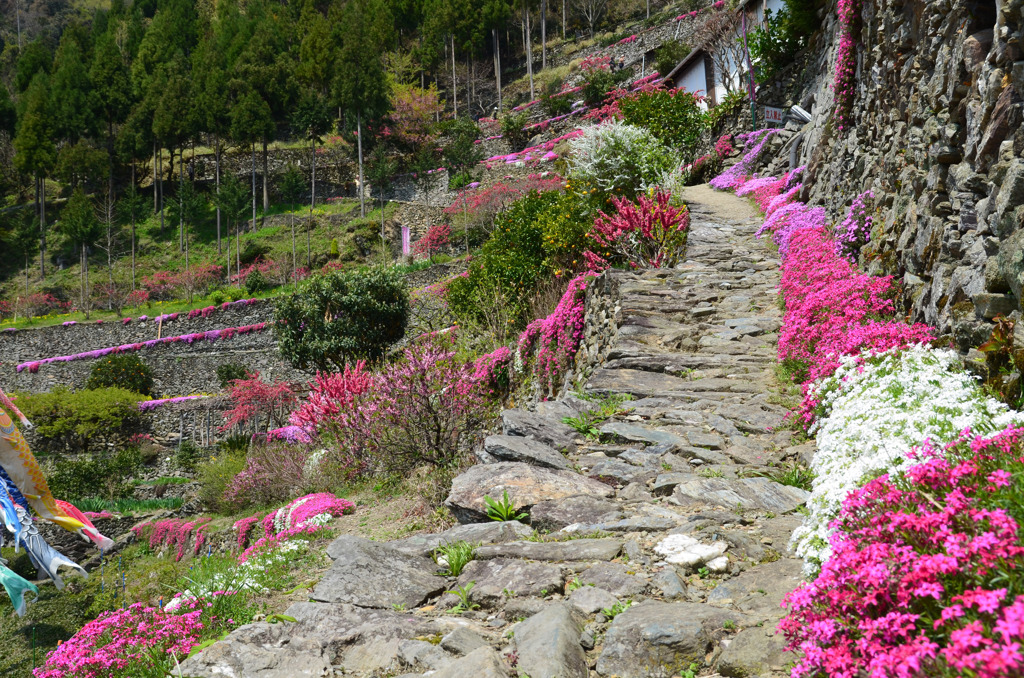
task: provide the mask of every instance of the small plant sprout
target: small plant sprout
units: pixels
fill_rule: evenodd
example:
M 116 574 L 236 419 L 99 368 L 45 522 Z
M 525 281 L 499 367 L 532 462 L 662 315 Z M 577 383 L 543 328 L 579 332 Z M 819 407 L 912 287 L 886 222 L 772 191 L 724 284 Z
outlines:
M 698 570 L 698 575 L 701 579 L 705 579 L 709 577 L 711 573 L 707 567 L 700 567 Z
M 734 630 L 737 628 L 736 624 L 734 620 L 728 619 L 723 622 L 723 629 L 728 630 Z
M 475 581 L 471 581 L 462 587 L 457 587 L 447 592 L 454 595 L 458 598 L 459 602 L 449 610 L 450 612 L 457 615 L 475 609 L 479 609 L 480 605 L 470 600 L 469 596 L 472 589 L 475 585 Z
M 630 608 L 633 604 L 631 600 L 627 600 L 625 601 L 616 603 L 610 607 L 602 609 L 602 614 L 610 621 L 614 619 L 619 614 Z
M 487 505 L 487 514 L 492 520 L 505 522 L 506 521 L 520 521 L 528 517 L 528 513 L 520 513 L 515 507 L 508 495 L 507 490 L 504 490 L 502 500 L 497 501 L 489 496 L 484 497 L 485 504 Z
M 406 603 L 396 603 L 392 605 L 392 609 L 399 612 L 403 612 L 406 611 L 407 607 Z
M 446 569 L 445 576 L 461 576 L 464 566 L 474 559 L 478 544 L 474 544 L 463 541 L 441 544 L 433 551 L 433 557 L 436 563 Z
M 566 590 L 567 593 L 571 593 L 576 590 L 583 587 L 583 585 L 580 581 L 578 577 L 574 577 L 572 580 L 567 583 Z

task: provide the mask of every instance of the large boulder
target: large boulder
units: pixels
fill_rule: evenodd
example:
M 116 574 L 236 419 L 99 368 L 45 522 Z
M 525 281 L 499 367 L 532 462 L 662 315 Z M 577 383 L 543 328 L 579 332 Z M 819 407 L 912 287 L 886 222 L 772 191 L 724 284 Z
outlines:
M 590 495 L 581 495 L 539 502 L 531 510 L 531 525 L 538 530 L 556 531 L 573 524 L 593 524 L 608 521 L 613 521 L 623 517 L 618 505 L 613 502 Z
M 771 624 L 742 630 L 735 636 L 721 654 L 717 668 L 720 675 L 730 678 L 751 678 L 782 671 L 796 657 L 784 651 L 785 640 L 777 634 Z
M 692 662 L 700 666 L 716 641 L 723 636 L 725 622 L 743 623 L 742 614 L 693 603 L 667 603 L 647 601 L 618 614 L 609 628 L 596 667 L 599 675 L 621 678 L 645 678 L 658 675 L 676 675 L 664 671 L 685 670 Z
M 1000 243 L 998 259 L 998 269 L 1003 279 L 1019 302 L 1024 298 L 1024 259 L 1024 229 L 1015 232 Z
M 517 509 L 529 512 L 535 505 L 543 501 L 560 499 L 576 495 L 585 495 L 604 498 L 610 497 L 615 493 L 609 486 L 573 472 L 545 469 L 518 462 L 503 462 L 494 464 L 477 464 L 456 478 L 445 504 L 461 523 L 483 522 L 489 520 L 484 497 L 489 496 L 500 501 L 505 491 Z
M 708 595 L 707 603 L 711 605 L 733 607 L 763 620 L 779 618 L 783 615 L 782 600 L 790 592 L 796 588 L 803 579 L 803 560 L 784 558 L 774 562 L 762 564 L 748 570 L 733 578 L 723 581 Z
M 446 580 L 433 574 L 437 569 L 435 563 L 427 558 L 406 553 L 390 546 L 352 535 L 343 535 L 327 546 L 327 554 L 335 560 L 311 594 L 313 600 L 334 603 L 348 603 L 362 607 L 389 608 L 396 606 L 416 607 L 427 599 L 444 591 Z
M 486 438 L 484 444 L 484 453 L 495 460 L 513 462 L 522 462 L 542 467 L 558 469 L 568 469 L 569 465 L 564 456 L 550 446 L 533 439 L 519 436 L 499 435 L 494 435 Z
M 562 603 L 554 603 L 515 627 L 514 636 L 518 656 L 517 669 L 533 678 L 587 678 L 589 674 L 586 656 L 579 642 L 581 626 L 573 617 L 568 607 Z
M 557 418 L 523 410 L 512 409 L 501 412 L 502 424 L 502 431 L 504 435 L 530 438 L 552 447 L 561 452 L 572 453 L 576 450 L 575 439 L 577 434 L 575 430 L 567 425 Z

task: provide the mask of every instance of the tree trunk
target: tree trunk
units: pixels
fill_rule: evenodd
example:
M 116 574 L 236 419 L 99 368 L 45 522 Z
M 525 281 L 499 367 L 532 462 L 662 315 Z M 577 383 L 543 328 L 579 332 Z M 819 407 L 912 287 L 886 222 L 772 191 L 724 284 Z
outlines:
M 454 33 L 450 36 L 451 46 L 451 58 L 453 79 L 452 84 L 453 104 L 454 116 L 458 118 L 457 85 L 455 58 Z
M 252 229 L 255 230 L 256 222 L 256 213 L 257 209 L 256 204 L 256 149 L 255 142 L 252 142 L 251 147 L 252 156 L 251 160 L 252 182 Z M 238 272 L 240 274 L 240 268 Z
M 157 147 L 156 140 L 153 143 L 153 188 L 154 212 L 158 211 L 159 207 L 158 187 L 157 180 L 157 170 L 158 164 Z
M 311 269 L 311 230 L 313 226 L 313 211 L 315 204 L 316 167 L 316 140 L 314 136 L 312 143 L 312 169 L 311 192 L 311 197 L 309 221 L 307 225 L 307 267 Z
M 184 149 L 184 145 L 179 152 L 179 252 L 184 252 L 184 237 L 183 204 L 183 173 L 184 161 L 183 157 Z M 172 155 L 173 158 L 173 150 Z
M 546 18 L 547 0 L 541 0 L 541 8 L 540 12 L 541 26 L 542 58 L 542 70 L 547 69 L 546 62 Z
M 494 63 L 496 84 L 498 100 L 497 108 L 500 113 L 502 104 L 501 74 L 500 55 L 500 47 L 498 33 L 496 28 L 492 28 L 492 38 L 494 45 L 495 54 Z
M 565 0 L 562 0 L 562 10 L 561 14 L 562 28 L 562 38 L 564 42 L 566 35 L 566 4 Z
M 41 278 L 45 278 L 45 263 L 46 241 L 46 207 L 45 184 L 45 175 L 39 178 L 39 194 L 41 237 L 41 250 L 40 254 L 41 260 Z
M 361 217 L 365 219 L 365 197 L 364 184 L 363 161 L 363 150 L 361 130 L 361 112 L 357 112 L 357 139 L 358 153 L 359 175 L 359 193 Z
M 265 137 L 262 142 L 263 158 L 263 175 L 262 179 L 263 199 L 263 210 L 264 214 L 269 210 L 269 194 L 268 171 L 268 143 Z
M 219 198 L 220 184 L 221 149 L 219 137 L 217 135 L 214 140 L 215 146 L 215 192 Z M 221 211 L 218 200 L 218 205 L 216 208 L 216 219 L 217 249 L 218 255 L 222 255 L 221 236 Z
M 136 290 L 136 220 L 134 206 L 132 206 L 131 215 L 131 279 L 132 291 Z M 135 162 L 133 157 L 132 164 L 132 187 L 135 188 Z
M 527 7 L 526 0 L 523 0 L 523 15 L 524 15 L 527 58 L 527 71 L 529 76 L 530 90 L 530 99 L 532 102 L 535 98 L 535 92 L 533 72 L 532 51 L 532 41 L 529 12 Z
M 164 195 L 163 190 L 162 154 L 162 147 L 158 149 L 158 170 L 159 192 L 159 200 L 158 209 L 160 216 L 160 235 L 163 236 L 165 227 L 164 218 L 163 199 Z

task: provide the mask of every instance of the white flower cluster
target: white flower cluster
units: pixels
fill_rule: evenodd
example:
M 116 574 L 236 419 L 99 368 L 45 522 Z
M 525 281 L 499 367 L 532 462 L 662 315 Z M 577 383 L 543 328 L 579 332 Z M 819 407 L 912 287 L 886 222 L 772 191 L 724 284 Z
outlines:
M 907 461 L 907 451 L 927 439 L 937 442 L 949 442 L 965 429 L 985 434 L 1024 420 L 1019 413 L 984 395 L 972 377 L 965 373 L 955 352 L 916 346 L 910 348 L 846 358 L 832 376 L 821 380 L 812 388 L 812 394 L 820 400 L 822 412 L 810 432 L 816 433 L 817 447 L 812 469 L 817 475 L 808 503 L 809 515 L 792 536 L 797 554 L 805 559 L 807 573 L 812 575 L 829 555 L 829 524 L 837 515 L 842 502 L 850 491 L 883 474 L 898 471 Z
M 673 153 L 666 147 L 647 129 L 627 124 L 620 121 L 612 121 L 584 128 L 583 134 L 570 140 L 571 154 L 569 158 L 570 178 L 598 188 L 606 192 L 636 192 L 655 185 L 661 181 L 663 172 L 679 167 L 679 162 Z

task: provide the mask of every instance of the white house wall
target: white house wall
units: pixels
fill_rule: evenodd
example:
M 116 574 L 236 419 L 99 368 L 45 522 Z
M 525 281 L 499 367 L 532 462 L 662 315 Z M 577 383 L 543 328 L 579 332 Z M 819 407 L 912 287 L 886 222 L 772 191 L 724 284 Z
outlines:
M 687 68 L 676 75 L 675 86 L 690 92 L 699 92 L 706 95 L 708 94 L 706 79 L 706 71 L 703 59 L 697 59 L 687 67 Z M 706 111 L 708 107 L 705 103 L 700 106 Z

